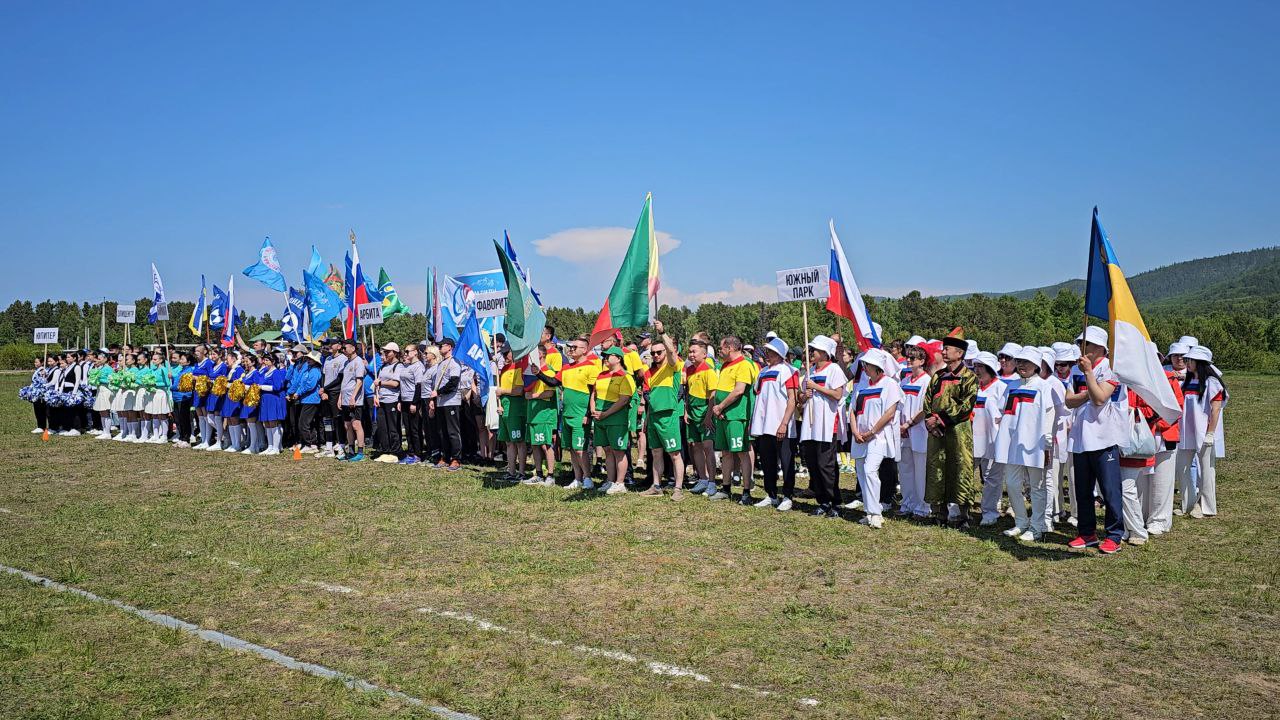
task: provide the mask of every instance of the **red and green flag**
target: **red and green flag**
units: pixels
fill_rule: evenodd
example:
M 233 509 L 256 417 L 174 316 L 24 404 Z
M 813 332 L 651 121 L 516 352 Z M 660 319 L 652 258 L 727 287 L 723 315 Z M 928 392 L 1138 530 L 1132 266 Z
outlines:
M 658 251 L 651 209 L 651 192 L 646 197 L 643 208 L 618 274 L 591 333 L 591 341 L 593 345 L 622 328 L 647 327 L 652 321 L 652 303 L 659 289 L 658 264 Z

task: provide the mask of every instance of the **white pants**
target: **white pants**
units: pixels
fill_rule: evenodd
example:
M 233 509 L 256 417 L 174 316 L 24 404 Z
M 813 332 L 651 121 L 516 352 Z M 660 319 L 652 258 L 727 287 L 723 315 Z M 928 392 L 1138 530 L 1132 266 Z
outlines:
M 929 516 L 931 509 L 924 499 L 927 452 L 912 452 L 909 440 L 903 440 L 901 446 L 900 459 L 897 463 L 903 510 L 922 517 Z
M 1162 450 L 1155 455 L 1154 473 L 1138 476 L 1138 493 L 1142 503 L 1142 510 L 1146 529 L 1151 534 L 1157 535 L 1169 532 L 1172 528 L 1172 510 L 1176 472 L 1176 450 Z
M 1139 477 L 1149 473 L 1150 469 L 1145 467 L 1127 467 L 1121 466 L 1122 494 L 1122 514 L 1125 528 L 1131 538 L 1136 537 L 1146 540 L 1149 536 L 1145 523 L 1143 509 L 1143 502 L 1139 495 Z
M 1011 507 L 1014 513 L 1016 526 L 1024 531 L 1030 529 L 1036 533 L 1044 533 L 1047 529 L 1045 525 L 1045 509 L 1047 502 L 1047 490 L 1045 482 L 1045 474 L 1044 469 L 1018 465 L 1004 465 L 1005 484 Z M 1023 488 L 1029 489 L 1031 500 L 1031 514 L 1029 519 Z
M 884 458 L 883 450 L 872 444 L 867 449 L 867 456 L 856 459 L 856 474 L 861 491 L 864 510 L 868 516 L 875 516 L 882 515 L 883 510 L 880 500 L 881 481 L 879 476 L 880 466 Z
M 991 522 L 999 519 L 999 502 L 1004 490 L 1005 478 L 1004 465 L 987 458 L 975 458 L 975 476 L 982 479 L 982 494 L 981 498 L 982 522 Z
M 1216 459 L 1213 446 L 1202 446 L 1197 450 L 1177 450 L 1177 474 L 1182 495 L 1182 510 L 1188 513 L 1198 501 L 1202 513 L 1209 516 L 1216 515 Z M 1193 459 L 1198 459 L 1199 469 L 1199 483 L 1198 494 L 1191 484 L 1191 472 Z
M 1061 496 L 1060 468 L 1061 464 L 1055 457 L 1044 471 L 1046 491 L 1045 524 L 1046 530 L 1052 527 L 1057 515 L 1061 510 L 1062 505 Z

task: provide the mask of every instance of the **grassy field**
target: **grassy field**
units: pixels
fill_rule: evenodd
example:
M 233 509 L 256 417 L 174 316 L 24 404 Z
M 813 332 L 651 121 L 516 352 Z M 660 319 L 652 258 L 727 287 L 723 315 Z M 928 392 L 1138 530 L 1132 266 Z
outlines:
M 1279 377 L 1232 376 L 1227 460 L 1220 466 L 1218 519 L 1176 519 L 1175 532 L 1112 557 L 1067 552 L 1061 533 L 1045 544 L 1020 545 L 992 531 L 967 534 L 893 521 L 884 530 L 693 499 L 677 504 L 638 497 L 607 498 L 556 489 L 496 486 L 483 472 L 440 473 L 419 467 L 246 457 L 70 438 L 40 442 L 14 376 L 0 379 L 0 562 L 237 636 L 481 718 L 821 718 L 879 717 L 1244 718 L 1274 716 L 1280 696 L 1280 482 Z M 150 624 L 116 610 L 0 574 L 0 718 L 370 718 L 427 717 L 421 708 L 320 680 Z

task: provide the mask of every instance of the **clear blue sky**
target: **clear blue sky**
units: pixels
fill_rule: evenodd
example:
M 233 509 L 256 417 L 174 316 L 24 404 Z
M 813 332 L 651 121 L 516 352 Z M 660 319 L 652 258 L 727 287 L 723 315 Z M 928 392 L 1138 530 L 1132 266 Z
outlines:
M 508 228 L 540 291 L 552 304 L 599 307 L 627 234 L 593 228 L 632 227 L 646 191 L 653 191 L 656 226 L 680 242 L 662 261 L 666 299 L 768 296 L 775 269 L 826 261 L 826 218 L 834 217 L 862 289 L 881 294 L 1016 289 L 1083 275 L 1091 206 L 1098 204 L 1123 265 L 1132 273 L 1181 259 L 1280 243 L 1280 92 L 1280 54 L 1274 50 L 1280 3 L 833 3 L 822 8 L 783 3 L 504 4 L 156 3 L 7 2 L 0 9 L 0 209 L 7 276 L 0 298 L 134 298 L 149 294 L 149 262 L 158 263 L 172 297 L 190 299 L 202 271 L 220 283 L 253 261 L 262 236 L 271 235 L 294 284 L 313 244 L 340 265 L 348 228 L 356 228 L 366 265 L 385 265 L 412 305 L 421 308 L 424 269 L 431 263 L 456 273 L 496 267 L 490 240 Z M 279 302 L 257 287 L 243 298 L 250 311 L 279 313 Z

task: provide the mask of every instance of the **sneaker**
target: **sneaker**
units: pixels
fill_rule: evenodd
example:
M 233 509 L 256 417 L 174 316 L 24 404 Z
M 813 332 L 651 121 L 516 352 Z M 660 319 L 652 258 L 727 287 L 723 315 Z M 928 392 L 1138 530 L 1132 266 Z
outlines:
M 864 507 L 864 503 L 860 500 L 856 500 L 856 499 L 842 506 L 844 509 L 851 510 L 862 510 Z
M 530 485 L 541 484 L 543 480 L 540 476 L 534 474 L 522 480 L 521 479 L 521 484 Z
M 985 517 L 979 523 L 980 527 L 988 527 L 996 525 L 998 522 L 998 518 L 992 517 Z
M 449 472 L 455 472 L 461 469 L 461 465 L 458 460 L 454 460 L 447 466 L 446 470 Z
M 791 510 L 793 503 L 791 499 L 784 497 L 778 504 L 775 509 L 778 511 L 783 512 Z
M 1002 532 L 1002 534 L 1008 537 L 1017 537 L 1021 535 L 1024 531 L 1024 530 L 1015 526 Z
M 582 480 L 581 487 L 584 490 L 589 491 L 595 489 L 595 485 L 591 478 L 589 477 Z
M 366 459 L 364 452 L 360 451 L 346 458 L 346 461 L 354 463 L 359 462 L 365 461 Z
M 695 484 L 689 491 L 690 493 L 697 494 L 701 494 L 707 487 L 708 481 L 704 479 L 699 479 Z
M 1186 513 L 1179 507 L 1175 507 L 1172 512 L 1173 515 L 1178 516 L 1182 516 Z
M 761 501 L 754 503 L 753 507 L 762 508 L 773 507 L 775 501 L 770 497 L 766 495 Z
M 1095 534 L 1091 536 L 1078 536 L 1069 542 L 1068 546 L 1073 549 L 1080 549 L 1097 546 L 1099 542 Z
M 216 451 L 220 451 L 223 449 L 218 445 L 214 444 L 206 447 L 205 450 L 212 452 Z
M 1032 542 L 1037 541 L 1043 536 L 1039 533 L 1036 533 L 1029 529 L 1018 535 L 1016 539 L 1023 542 Z
M 714 492 L 707 491 L 707 498 L 712 501 L 729 499 L 730 498 L 729 494 L 721 490 L 718 489 Z
M 659 485 L 652 485 L 647 489 L 639 493 L 641 496 L 650 497 L 660 497 L 664 495 L 663 491 Z
M 265 450 L 258 454 L 261 456 L 269 456 L 280 455 L 282 451 L 272 447 Z
M 1108 555 L 1119 552 L 1122 547 L 1121 544 L 1109 538 L 1105 538 L 1098 546 L 1099 551 L 1103 554 Z
M 827 507 L 825 510 L 824 517 L 828 519 L 841 519 L 840 513 L 838 509 L 834 507 Z
M 684 491 L 678 488 L 673 491 L 670 499 L 674 502 L 680 502 L 684 500 L 685 496 Z
M 73 429 L 60 434 L 70 437 L 80 436 L 82 434 L 77 430 Z
M 33 430 L 31 434 L 35 434 L 38 435 L 43 434 L 44 430 L 45 429 L 41 428 L 38 427 Z
M 235 446 L 229 446 L 223 450 L 224 452 L 233 453 L 241 452 L 242 451 L 238 451 L 233 447 Z
M 400 459 L 397 463 L 403 465 L 409 464 L 413 464 L 414 460 L 413 461 L 413 456 L 409 455 L 404 456 L 406 457 Z
M 619 484 L 611 481 L 607 481 L 598 487 L 598 491 L 605 493 L 609 493 L 616 484 Z
M 99 440 L 110 440 L 115 439 L 109 434 L 101 434 L 96 438 Z
M 541 485 L 545 487 L 556 487 L 557 483 L 554 476 L 548 475 L 542 481 Z
M 574 490 L 581 489 L 583 486 L 582 482 L 576 479 L 567 485 L 565 489 Z
M 255 454 L 252 448 L 246 448 L 242 450 L 241 449 L 240 454 Z
M 1077 518 L 1073 516 L 1072 516 L 1067 521 L 1070 526 L 1075 527 L 1077 526 L 1078 522 Z
M 883 515 L 873 515 L 868 517 L 867 526 L 873 529 L 881 529 L 883 526 Z
M 1148 539 L 1134 535 L 1130 535 L 1126 541 L 1131 545 L 1138 546 L 1145 545 Z
M 820 505 L 808 514 L 812 516 L 817 517 L 826 517 L 828 508 Z
M 1199 503 L 1193 506 L 1189 513 L 1187 513 L 1188 516 L 1195 519 L 1202 519 L 1206 517 Z
M 191 447 L 189 442 L 180 440 L 176 443 L 176 447 L 181 448 L 187 448 Z M 103 437 L 98 438 L 101 439 L 108 439 Z
M 438 460 L 434 465 L 434 469 L 441 470 L 447 470 L 449 465 L 442 460 Z
M 628 491 L 624 484 L 618 483 L 613 483 L 611 487 L 606 490 L 604 494 L 610 495 L 623 494 L 628 492 Z
M 907 507 L 900 505 L 894 514 L 899 518 L 905 518 L 911 515 L 911 511 Z

